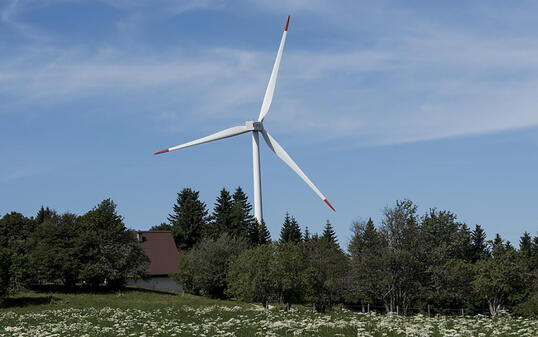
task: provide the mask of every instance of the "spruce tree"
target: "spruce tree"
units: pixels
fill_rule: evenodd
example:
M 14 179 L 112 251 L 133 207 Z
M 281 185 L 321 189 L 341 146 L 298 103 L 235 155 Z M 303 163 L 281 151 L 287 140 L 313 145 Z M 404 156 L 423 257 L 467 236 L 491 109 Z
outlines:
M 212 220 L 207 229 L 206 234 L 214 240 L 217 240 L 223 233 L 227 233 L 232 234 L 234 230 L 233 202 L 230 193 L 224 187 L 220 192 L 219 196 L 217 197 L 213 212 L 211 216 Z
M 474 229 L 471 234 L 472 244 L 472 252 L 471 261 L 475 262 L 482 259 L 486 259 L 489 255 L 486 239 L 486 235 L 484 231 L 480 225 L 476 225 Z
M 254 218 L 251 213 L 252 207 L 248 200 L 247 196 L 240 187 L 237 187 L 232 197 L 232 221 L 231 226 L 228 230 L 229 234 L 237 236 L 250 236 L 250 235 L 255 227 L 255 222 Z
M 268 230 L 264 220 L 263 219 L 261 224 L 256 221 L 256 222 L 258 225 L 258 244 L 267 244 L 271 242 L 271 236 L 269 231 Z
M 284 224 L 283 222 L 282 227 L 280 230 L 280 242 L 287 242 L 290 240 L 291 230 L 291 219 L 290 215 L 287 211 L 285 216 L 284 219 Z
M 302 241 L 302 235 L 300 227 L 298 223 L 294 217 L 292 217 L 291 229 L 290 236 L 290 241 L 297 243 Z
M 325 223 L 324 232 L 323 230 L 322 238 L 328 241 L 329 242 L 337 245 L 338 244 L 337 240 L 336 235 L 331 224 L 329 220 L 328 219 L 326 225 Z
M 289 237 L 290 230 L 291 224 L 291 219 L 288 212 L 286 212 L 285 218 L 280 233 L 280 242 L 287 242 Z
M 280 237 L 280 242 L 284 243 L 285 242 L 301 242 L 302 236 L 299 225 L 293 216 L 289 216 L 288 211 L 285 216 L 284 222 L 281 230 Z
M 307 225 L 305 228 L 305 229 L 303 237 L 303 241 L 306 242 L 308 242 L 311 238 L 311 236 Z
M 522 254 L 526 257 L 530 257 L 532 254 L 532 239 L 531 235 L 527 232 L 525 231 L 523 235 L 521 236 L 520 240 L 519 249 Z
M 57 224 L 59 220 L 59 216 L 55 210 L 48 207 L 44 208 L 42 205 L 36 216 L 35 220 L 36 224 L 41 224 L 46 220 L 51 220 Z
M 176 245 L 179 249 L 186 250 L 191 248 L 200 241 L 204 229 L 207 225 L 207 217 L 208 211 L 205 203 L 199 200 L 199 192 L 185 187 L 181 192 L 178 193 L 176 202 L 173 207 L 173 213 L 169 215 L 168 220 L 171 225 L 174 238 Z

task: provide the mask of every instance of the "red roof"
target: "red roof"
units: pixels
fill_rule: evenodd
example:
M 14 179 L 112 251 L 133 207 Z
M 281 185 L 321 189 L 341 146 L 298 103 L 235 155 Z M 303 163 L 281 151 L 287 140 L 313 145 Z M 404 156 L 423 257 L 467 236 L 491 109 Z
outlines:
M 150 263 L 148 273 L 153 276 L 156 275 L 164 275 L 173 274 L 178 272 L 178 266 L 180 261 L 180 257 L 172 235 L 172 231 L 137 231 L 137 238 L 141 246 L 150 260 Z

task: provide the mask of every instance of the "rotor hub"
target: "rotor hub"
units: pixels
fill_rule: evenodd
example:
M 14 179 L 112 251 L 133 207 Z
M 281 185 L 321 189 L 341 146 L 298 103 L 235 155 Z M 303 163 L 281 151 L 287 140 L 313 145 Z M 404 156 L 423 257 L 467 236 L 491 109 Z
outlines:
M 262 122 L 254 121 L 247 121 L 246 120 L 245 125 L 249 130 L 250 131 L 261 131 L 263 130 L 263 126 Z

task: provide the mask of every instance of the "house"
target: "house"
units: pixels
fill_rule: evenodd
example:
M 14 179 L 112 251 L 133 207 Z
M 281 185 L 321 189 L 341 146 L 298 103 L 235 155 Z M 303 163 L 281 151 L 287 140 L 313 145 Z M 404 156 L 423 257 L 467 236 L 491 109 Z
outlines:
M 136 231 L 133 234 L 144 250 L 150 261 L 148 272 L 149 278 L 146 280 L 129 281 L 128 285 L 160 290 L 171 291 L 183 291 L 183 287 L 170 278 L 170 275 L 178 272 L 178 266 L 180 261 L 180 257 L 172 235 L 172 231 Z

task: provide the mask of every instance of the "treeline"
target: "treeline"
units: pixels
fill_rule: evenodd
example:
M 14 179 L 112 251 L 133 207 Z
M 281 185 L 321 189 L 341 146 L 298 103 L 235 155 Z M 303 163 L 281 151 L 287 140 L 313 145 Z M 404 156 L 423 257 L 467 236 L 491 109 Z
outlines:
M 141 278 L 145 276 L 149 260 L 134 238 L 125 227 L 122 217 L 117 214 L 116 206 L 112 200 L 106 199 L 82 216 L 78 216 L 72 213 L 59 214 L 55 211 L 48 208 L 41 208 L 35 217 L 28 218 L 17 212 L 6 213 L 0 220 L 0 302 L 7 296 L 25 287 L 41 284 L 58 284 L 68 288 L 78 286 L 93 288 L 103 285 L 112 288 L 121 287 L 129 279 Z
M 232 298 L 264 304 L 279 303 L 287 309 L 293 304 L 311 304 L 320 312 L 336 304 L 360 307 L 370 306 L 404 314 L 431 309 L 432 313 L 446 313 L 463 308 L 467 314 L 489 312 L 494 316 L 505 310 L 518 314 L 532 316 L 538 315 L 538 237 L 523 233 L 517 247 L 497 236 L 489 242 L 479 224 L 472 229 L 460 222 L 452 212 L 433 209 L 422 215 L 417 214 L 417 206 L 408 200 L 398 201 L 394 206 L 385 208 L 382 220 L 377 225 L 371 220 L 353 223 L 351 241 L 343 250 L 328 220 L 322 234 L 311 234 L 306 226 L 303 231 L 293 215 L 285 214 L 279 240 L 272 241 L 265 223 L 259 224 L 252 215 L 252 207 L 243 191 L 239 187 L 232 193 L 222 188 L 211 214 L 199 197 L 199 192 L 186 188 L 179 192 L 168 221 L 151 229 L 156 230 L 171 230 L 182 257 L 178 274 L 173 276 L 188 292 L 218 298 Z M 14 211 L 0 218 L 0 300 L 22 288 L 38 284 L 60 284 L 67 288 L 77 286 L 119 288 L 128 280 L 145 277 L 149 260 L 134 237 L 126 228 L 112 201 L 108 198 L 82 216 L 69 213 L 60 214 L 48 208 L 41 208 L 35 217 L 28 218 Z
M 198 193 L 187 188 L 180 192 L 168 223 L 154 228 L 172 230 L 177 244 L 183 251 L 179 274 L 174 277 L 190 292 L 218 298 L 232 298 L 263 303 L 277 302 L 288 308 L 293 303 L 312 304 L 319 312 L 336 304 L 383 307 L 386 312 L 399 312 L 403 314 L 430 310 L 435 313 L 465 312 L 469 314 L 482 313 L 487 310 L 494 316 L 505 310 L 528 316 L 538 315 L 538 238 L 524 232 L 517 249 L 498 235 L 489 242 L 481 226 L 477 225 L 471 230 L 466 224 L 457 221 L 456 215 L 449 211 L 430 210 L 424 215 L 417 214 L 417 206 L 408 200 L 397 201 L 395 205 L 385 209 L 381 223 L 375 225 L 372 220 L 353 223 L 351 240 L 345 252 L 340 246 L 331 224 L 327 221 L 322 235 L 310 234 L 306 226 L 303 232 L 294 217 L 286 214 L 278 241 L 271 241 L 264 223 L 259 225 L 251 215 L 251 206 L 239 187 L 233 195 L 223 189 L 218 197 L 213 211 L 210 215 L 204 203 L 198 200 Z
M 204 238 L 218 239 L 224 232 L 234 237 L 246 238 L 252 244 L 264 244 L 270 242 L 271 238 L 265 223 L 258 224 L 252 215 L 252 207 L 246 195 L 241 188 L 237 187 L 233 194 L 223 188 L 216 200 L 213 212 L 209 214 L 206 204 L 199 199 L 199 192 L 186 187 L 177 194 L 177 200 L 173 207 L 173 212 L 168 217 L 169 222 L 151 227 L 151 230 L 171 230 L 176 244 L 179 250 L 188 251 Z

